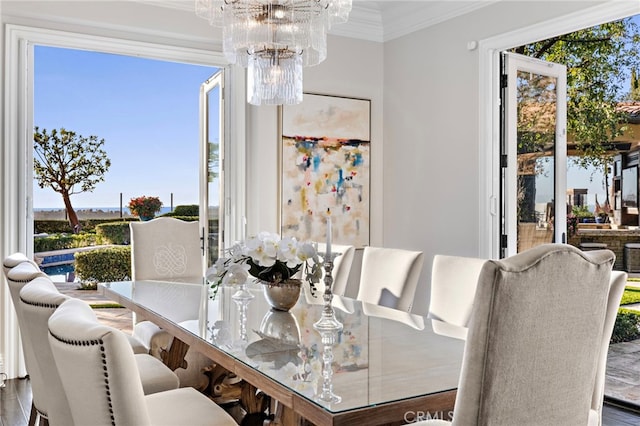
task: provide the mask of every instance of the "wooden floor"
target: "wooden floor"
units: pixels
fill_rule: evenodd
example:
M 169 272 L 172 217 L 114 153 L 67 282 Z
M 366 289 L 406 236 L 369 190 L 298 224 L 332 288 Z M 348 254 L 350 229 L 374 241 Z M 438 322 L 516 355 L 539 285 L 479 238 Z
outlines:
M 13 379 L 5 381 L 6 387 L 0 390 L 0 426 L 27 426 L 31 407 L 31 388 L 28 380 Z
M 7 381 L 5 389 L 0 389 L 0 426 L 27 426 L 31 404 L 31 392 L 30 385 L 28 380 L 13 379 Z M 605 405 L 603 411 L 603 426 L 636 426 L 640 425 L 640 414 L 609 405 Z

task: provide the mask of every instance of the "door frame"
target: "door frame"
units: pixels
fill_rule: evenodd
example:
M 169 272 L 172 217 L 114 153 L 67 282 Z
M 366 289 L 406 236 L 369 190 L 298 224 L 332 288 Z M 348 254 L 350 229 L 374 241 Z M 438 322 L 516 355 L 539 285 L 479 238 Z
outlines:
M 479 239 L 478 243 L 479 251 L 478 256 L 484 258 L 500 258 L 500 234 L 501 230 L 500 193 L 500 54 L 507 49 L 607 22 L 640 14 L 640 2 L 608 2 L 575 13 L 478 41 L 479 88 L 478 93 L 479 133 L 479 202 L 478 219 Z

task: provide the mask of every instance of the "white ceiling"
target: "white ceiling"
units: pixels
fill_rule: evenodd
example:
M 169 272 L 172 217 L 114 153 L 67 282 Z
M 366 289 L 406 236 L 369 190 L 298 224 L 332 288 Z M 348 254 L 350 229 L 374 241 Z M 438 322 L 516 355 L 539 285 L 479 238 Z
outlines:
M 331 29 L 330 34 L 379 42 L 388 41 L 489 5 L 501 0 L 415 0 L 411 1 L 403 0 L 386 0 L 380 1 L 354 0 L 353 7 L 348 23 L 337 25 Z M 158 6 L 190 10 L 194 9 L 195 0 L 135 0 L 142 3 L 152 4 Z

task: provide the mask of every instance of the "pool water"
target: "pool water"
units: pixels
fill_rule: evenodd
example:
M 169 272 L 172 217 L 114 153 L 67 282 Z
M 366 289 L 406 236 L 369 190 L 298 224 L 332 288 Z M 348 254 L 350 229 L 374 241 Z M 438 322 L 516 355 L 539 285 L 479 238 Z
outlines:
M 75 278 L 74 269 L 74 264 L 70 263 L 72 264 L 68 264 L 53 266 L 44 266 L 40 269 L 51 278 L 55 282 L 73 282 Z

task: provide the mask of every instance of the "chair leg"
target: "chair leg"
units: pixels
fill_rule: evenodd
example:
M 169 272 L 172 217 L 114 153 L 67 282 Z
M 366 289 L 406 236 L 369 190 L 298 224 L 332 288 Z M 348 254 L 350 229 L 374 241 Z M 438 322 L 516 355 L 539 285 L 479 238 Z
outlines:
M 38 414 L 34 404 L 32 402 L 29 419 L 28 426 L 35 426 Z

